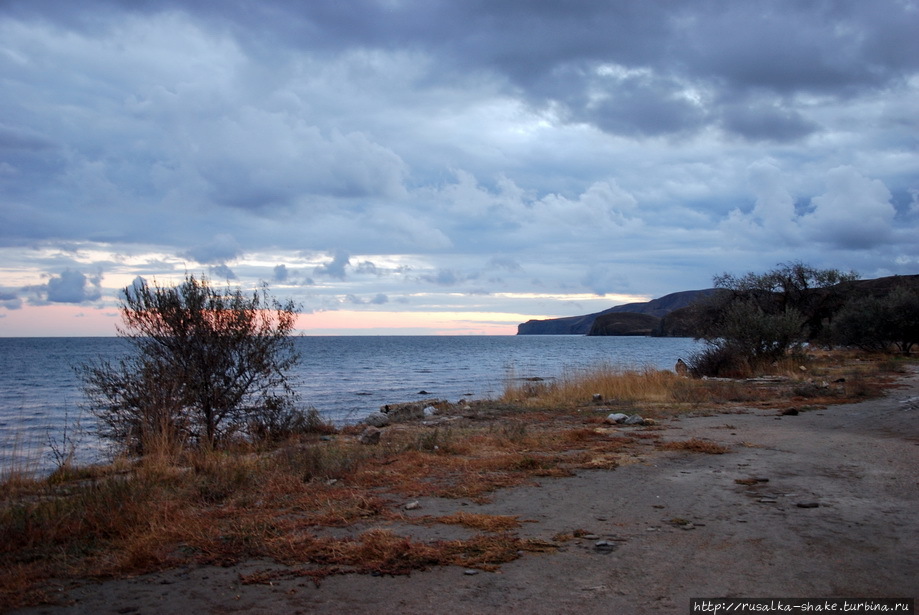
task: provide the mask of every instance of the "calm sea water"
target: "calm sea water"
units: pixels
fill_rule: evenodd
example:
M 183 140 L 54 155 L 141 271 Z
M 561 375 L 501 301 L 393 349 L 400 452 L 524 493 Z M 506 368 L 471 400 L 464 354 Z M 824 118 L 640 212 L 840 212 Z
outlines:
M 479 399 L 499 396 L 510 378 L 549 378 L 603 364 L 640 368 L 646 366 L 668 369 L 698 348 L 694 340 L 686 338 L 551 336 L 339 336 L 297 338 L 302 360 L 292 377 L 305 405 L 311 405 L 337 423 L 355 422 L 385 404 L 434 397 L 456 401 L 463 397 Z M 114 358 L 131 348 L 119 338 L 0 338 L 0 473 L 7 468 L 30 466 L 40 470 L 53 466 L 55 442 L 59 451 L 66 438 L 78 444 L 78 461 L 86 463 L 102 459 L 104 447 L 93 435 L 95 419 L 83 409 L 84 399 L 76 366 L 100 358 Z

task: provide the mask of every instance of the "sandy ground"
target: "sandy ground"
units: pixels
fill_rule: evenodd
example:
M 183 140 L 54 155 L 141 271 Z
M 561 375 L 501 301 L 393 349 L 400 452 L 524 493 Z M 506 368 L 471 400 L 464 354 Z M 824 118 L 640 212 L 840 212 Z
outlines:
M 525 521 L 520 536 L 550 539 L 557 534 L 585 530 L 591 535 L 571 540 L 555 553 L 528 553 L 494 573 L 469 574 L 459 567 L 438 568 L 404 577 L 342 576 L 326 578 L 318 588 L 306 579 L 285 579 L 266 585 L 241 585 L 240 575 L 280 567 L 270 562 L 250 562 L 231 568 L 206 567 L 170 571 L 131 579 L 86 585 L 63 596 L 71 606 L 32 608 L 17 613 L 378 613 L 634 613 L 689 613 L 690 597 L 918 597 L 919 590 L 919 372 L 914 372 L 885 398 L 787 416 L 764 410 L 667 421 L 663 435 L 668 439 L 708 438 L 732 447 L 729 454 L 660 453 L 614 470 L 585 471 L 571 478 L 541 480 L 539 485 L 498 491 L 488 504 L 426 498 L 414 514 L 441 515 L 460 511 L 518 516 Z M 388 524 L 388 528 L 427 539 L 462 537 L 463 528 Z M 762 479 L 750 485 L 735 482 L 745 479 Z

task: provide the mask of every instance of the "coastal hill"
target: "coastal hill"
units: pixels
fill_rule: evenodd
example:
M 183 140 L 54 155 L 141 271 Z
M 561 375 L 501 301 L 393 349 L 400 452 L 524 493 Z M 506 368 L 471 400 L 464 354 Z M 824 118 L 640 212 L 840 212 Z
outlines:
M 619 305 L 600 312 L 587 315 L 530 321 L 518 325 L 517 335 L 587 335 L 610 336 L 660 336 L 695 337 L 697 333 L 694 324 L 693 310 L 687 309 L 695 300 L 715 294 L 719 289 L 705 289 L 676 292 L 647 302 Z M 803 314 L 811 331 L 819 331 L 823 322 L 830 320 L 849 300 L 858 297 L 885 297 L 896 288 L 903 287 L 919 292 L 919 275 L 898 275 L 872 279 L 847 281 L 828 287 L 814 288 L 804 291 L 808 298 L 808 307 Z
M 518 325 L 517 335 L 651 335 L 660 319 L 674 311 L 689 305 L 698 298 L 711 294 L 715 289 L 679 291 L 647 302 L 632 303 L 616 306 L 600 312 L 587 315 L 530 321 Z M 601 329 L 591 332 L 599 318 Z M 649 318 L 635 317 L 640 314 Z

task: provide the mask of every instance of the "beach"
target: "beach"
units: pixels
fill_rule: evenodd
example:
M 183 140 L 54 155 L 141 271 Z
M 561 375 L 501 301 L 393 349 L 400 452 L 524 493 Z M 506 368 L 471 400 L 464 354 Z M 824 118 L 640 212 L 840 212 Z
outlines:
M 568 478 L 538 478 L 526 485 L 495 491 L 486 502 L 427 497 L 406 503 L 405 518 L 468 513 L 519 517 L 519 536 L 551 547 L 542 552 L 527 552 L 491 572 L 448 565 L 396 576 L 360 574 L 332 575 L 316 583 L 291 568 L 265 559 L 226 566 L 196 566 L 67 588 L 53 597 L 61 604 L 26 608 L 15 613 L 437 613 L 689 613 L 691 597 L 915 598 L 919 568 L 919 492 L 919 371 L 914 368 L 881 398 L 786 415 L 770 409 L 742 409 L 661 420 L 658 432 L 665 440 L 703 439 L 724 445 L 730 452 L 716 455 L 645 449 L 614 469 L 583 470 Z M 387 519 L 335 530 L 356 535 L 376 527 L 426 541 L 449 540 L 469 534 L 468 528 L 439 524 L 427 525 Z

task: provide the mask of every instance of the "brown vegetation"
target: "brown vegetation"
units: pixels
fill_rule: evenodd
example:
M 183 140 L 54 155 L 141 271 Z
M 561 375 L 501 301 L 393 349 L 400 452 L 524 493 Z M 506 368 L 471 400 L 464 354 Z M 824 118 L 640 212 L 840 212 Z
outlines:
M 871 396 L 882 390 L 901 362 L 822 353 L 802 363 L 775 364 L 772 374 L 751 381 L 695 380 L 653 370 L 627 371 L 604 367 L 546 382 L 510 383 L 502 399 L 458 405 L 430 422 L 389 426 L 378 446 L 361 446 L 351 428 L 328 434 L 328 425 L 268 449 L 248 444 L 221 451 L 187 451 L 163 441 L 137 462 L 122 460 L 107 467 L 82 470 L 66 467 L 49 478 L 35 479 L 13 473 L 0 486 L 0 610 L 51 600 L 49 586 L 72 586 L 93 579 L 124 576 L 190 564 L 230 564 L 254 557 L 274 560 L 287 568 L 248 575 L 244 583 L 266 583 L 280 575 L 306 577 L 318 582 L 327 575 L 355 573 L 402 574 L 432 566 L 453 565 L 491 570 L 525 552 L 552 549 L 558 542 L 525 541 L 515 534 L 521 521 L 515 517 L 468 514 L 407 517 L 401 508 L 407 499 L 425 497 L 486 499 L 493 490 L 571 474 L 581 469 L 612 468 L 658 450 L 724 454 L 728 450 L 709 440 L 662 442 L 654 426 L 610 426 L 603 420 L 609 412 L 633 412 L 660 419 L 683 413 L 730 411 L 745 407 L 806 409 Z M 399 535 L 391 526 L 406 522 L 461 525 L 473 534 L 463 540 L 422 542 Z

